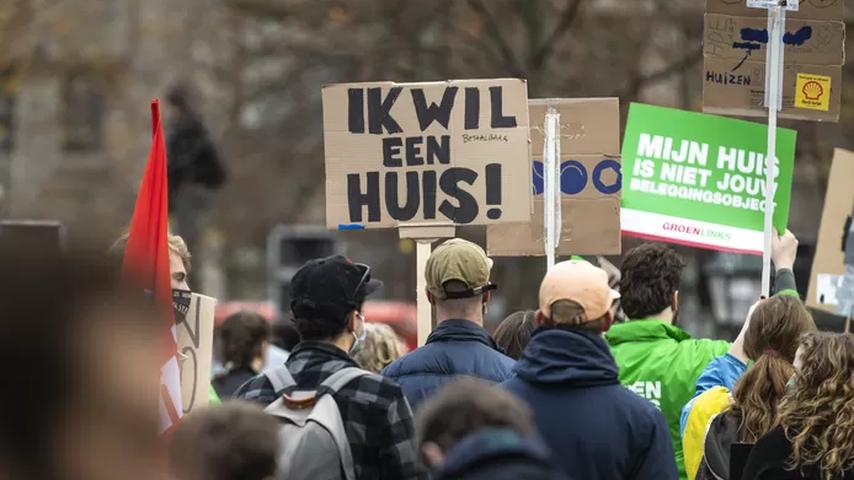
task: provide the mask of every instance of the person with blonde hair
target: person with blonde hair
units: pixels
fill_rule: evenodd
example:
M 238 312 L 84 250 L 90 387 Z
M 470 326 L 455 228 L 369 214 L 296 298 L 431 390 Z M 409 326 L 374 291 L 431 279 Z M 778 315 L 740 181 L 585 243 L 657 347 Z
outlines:
M 354 360 L 364 369 L 374 373 L 378 373 L 384 368 L 406 352 L 406 348 L 400 339 L 391 327 L 385 324 L 373 323 L 365 323 L 366 337 L 363 348 L 354 354 Z
M 188 278 L 192 268 L 192 257 L 188 247 L 183 238 L 177 235 L 168 234 L 167 241 L 169 250 L 170 272 L 171 283 L 173 289 L 182 290 L 189 291 Z M 124 233 L 115 242 L 110 249 L 110 253 L 120 264 L 123 259 L 129 236 L 129 233 Z
M 749 315 L 743 331 L 730 349 L 731 361 L 745 365 L 752 363 L 736 382 L 731 392 L 721 380 L 719 385 L 707 390 L 687 405 L 683 414 L 684 422 L 683 443 L 687 473 L 690 479 L 738 479 L 737 473 L 730 472 L 731 446 L 736 443 L 754 444 L 757 439 L 772 429 L 775 423 L 778 404 L 786 392 L 786 385 L 794 372 L 793 361 L 802 334 L 815 330 L 815 322 L 798 297 L 779 295 L 758 303 Z M 722 378 L 727 374 L 711 372 L 717 368 L 713 362 L 701 378 L 718 376 Z
M 759 440 L 750 453 L 742 478 L 753 480 L 797 480 L 802 479 L 833 480 L 854 478 L 854 335 L 815 332 L 805 335 L 798 350 L 795 362 L 796 370 L 790 390 L 778 407 L 777 426 Z

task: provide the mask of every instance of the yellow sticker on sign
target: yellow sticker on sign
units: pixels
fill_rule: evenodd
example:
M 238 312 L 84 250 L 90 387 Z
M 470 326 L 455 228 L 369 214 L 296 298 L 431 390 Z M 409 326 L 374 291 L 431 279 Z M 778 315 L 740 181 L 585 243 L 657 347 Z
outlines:
M 829 111 L 830 105 L 831 77 L 826 76 L 798 73 L 796 85 L 795 100 L 794 106 L 798 108 L 825 111 Z

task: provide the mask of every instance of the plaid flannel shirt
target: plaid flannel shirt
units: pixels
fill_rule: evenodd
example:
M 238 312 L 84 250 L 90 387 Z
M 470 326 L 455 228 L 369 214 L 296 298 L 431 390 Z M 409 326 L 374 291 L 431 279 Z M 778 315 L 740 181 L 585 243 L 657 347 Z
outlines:
M 333 397 L 338 405 L 351 449 L 356 474 L 359 479 L 418 479 L 418 470 L 414 442 L 414 429 L 411 409 L 400 388 L 394 381 L 378 375 L 371 374 L 357 378 L 346 385 Z M 314 390 L 331 374 L 345 367 L 358 366 L 346 353 L 333 345 L 320 342 L 303 342 L 294 349 L 286 363 L 300 390 Z M 241 386 L 235 394 L 236 398 L 265 405 L 272 403 L 277 398 L 271 382 L 262 373 Z

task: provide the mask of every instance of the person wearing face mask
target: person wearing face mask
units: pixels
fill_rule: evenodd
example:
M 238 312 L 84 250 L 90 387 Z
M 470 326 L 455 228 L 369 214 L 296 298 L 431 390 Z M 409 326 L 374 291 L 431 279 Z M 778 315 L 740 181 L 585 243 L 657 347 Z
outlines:
M 399 382 L 414 410 L 444 384 L 461 375 L 477 378 L 495 383 L 499 383 L 509 378 L 514 361 L 502 353 L 482 325 L 486 307 L 496 286 L 489 281 L 492 262 L 480 246 L 462 239 L 455 238 L 447 241 L 436 248 L 428 259 L 425 270 L 428 300 L 435 306 L 438 325 L 429 335 L 425 345 L 401 357 L 383 370 L 384 375 Z
M 515 376 L 501 385 L 527 403 L 533 413 L 535 424 L 540 435 L 556 456 L 557 463 L 569 478 L 611 480 L 631 479 L 642 480 L 674 480 L 678 476 L 665 418 L 655 406 L 620 385 L 617 366 L 602 335 L 611 327 L 615 302 L 621 296 L 609 287 L 607 273 L 582 259 L 557 263 L 544 277 L 539 292 L 539 308 L 533 319 L 538 326 L 513 369 Z
M 183 238 L 177 235 L 168 234 L 167 239 L 169 254 L 170 276 L 174 318 L 176 325 L 184 321 L 188 312 L 192 295 L 189 284 L 189 277 L 192 265 L 192 256 Z M 128 240 L 129 234 L 125 233 L 114 242 L 109 251 L 109 255 L 117 262 L 117 266 L 121 266 Z M 220 398 L 212 384 L 209 388 L 209 404 L 220 404 Z
M 269 372 L 254 377 L 237 390 L 235 398 L 257 403 L 265 406 L 295 391 L 314 391 L 331 375 L 346 368 L 359 366 L 351 357 L 363 345 L 366 333 L 362 306 L 367 296 L 375 292 L 382 286 L 382 282 L 372 279 L 369 265 L 354 263 L 341 255 L 309 261 L 293 276 L 291 287 L 291 310 L 302 341 L 295 347 L 284 366 L 296 385 L 289 390 L 276 391 Z M 411 409 L 400 387 L 394 381 L 376 374 L 367 373 L 350 380 L 331 394 L 338 407 L 350 448 L 356 479 L 404 479 L 417 478 L 418 470 L 414 442 L 414 429 Z

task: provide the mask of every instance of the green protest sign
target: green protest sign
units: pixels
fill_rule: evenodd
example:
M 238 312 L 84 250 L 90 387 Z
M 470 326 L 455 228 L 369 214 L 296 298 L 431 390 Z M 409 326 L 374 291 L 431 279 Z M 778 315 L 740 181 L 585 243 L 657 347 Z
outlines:
M 767 129 L 765 125 L 722 117 L 641 104 L 631 104 L 622 149 L 623 162 L 622 231 L 627 235 L 723 251 L 761 255 L 763 247 L 763 223 L 765 199 L 765 154 L 767 147 Z M 774 226 L 779 231 L 785 230 L 788 218 L 796 137 L 795 130 L 777 129 L 777 168 L 774 177 Z

